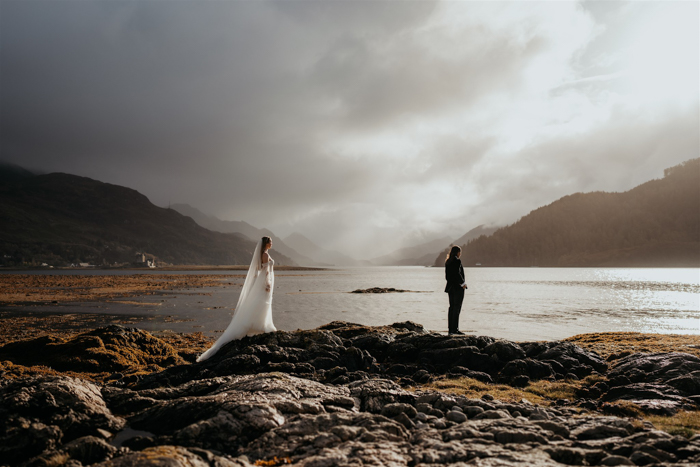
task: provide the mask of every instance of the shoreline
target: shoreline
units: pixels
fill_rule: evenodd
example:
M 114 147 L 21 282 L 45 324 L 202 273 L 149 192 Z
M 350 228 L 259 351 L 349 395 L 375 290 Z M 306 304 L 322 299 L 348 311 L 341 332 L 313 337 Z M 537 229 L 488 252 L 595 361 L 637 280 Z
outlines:
M 689 374 L 700 373 L 700 358 L 686 353 L 612 354 L 605 358 L 568 341 L 519 343 L 482 336 L 447 336 L 429 332 L 411 321 L 371 327 L 336 320 L 316 329 L 265 333 L 229 342 L 207 361 L 196 363 L 196 358 L 208 344 L 208 340 L 188 341 L 196 336 L 165 334 L 156 336 L 142 330 L 113 325 L 74 335 L 36 337 L 0 345 L 0 397 L 7 428 L 0 427 L 0 448 L 11 464 L 58 465 L 75 459 L 84 465 L 119 467 L 152 462 L 167 465 L 228 465 L 338 465 L 340 460 L 366 459 L 357 465 L 441 465 L 467 462 L 478 465 L 643 465 L 685 461 L 693 465 L 700 461 L 700 397 Z M 592 344 L 622 340 L 613 333 L 572 336 Z M 25 446 L 9 442 L 11 434 L 34 440 L 39 431 L 52 442 Z M 649 346 L 649 335 L 628 335 L 627 341 L 639 338 Z
M 185 289 L 197 289 L 229 285 L 235 285 L 232 280 L 245 278 L 245 274 L 136 274 L 104 275 L 69 275 L 65 274 L 49 275 L 23 274 L 0 274 L 0 306 L 20 306 L 47 305 L 71 302 L 99 301 L 116 298 L 124 298 L 151 295 L 157 292 Z
M 133 269 L 134 274 L 105 275 L 81 274 L 62 275 L 0 274 L 0 345 L 9 341 L 7 336 L 27 334 L 21 331 L 20 325 L 31 326 L 29 315 L 41 315 L 48 320 L 39 330 L 44 329 L 50 333 L 59 333 L 72 330 L 78 332 L 114 323 L 128 325 L 154 319 L 154 317 L 115 313 L 111 314 L 68 311 L 61 310 L 61 305 L 87 303 L 96 303 L 156 295 L 160 293 L 188 289 L 197 294 L 208 294 L 207 289 L 215 287 L 240 287 L 245 274 L 144 274 L 139 272 L 148 270 Z M 594 332 L 569 336 L 561 340 L 575 343 L 584 348 L 595 351 L 606 358 L 610 355 L 637 350 L 667 352 L 677 348 L 700 357 L 700 334 L 664 334 L 618 331 L 614 332 Z M 220 270 L 247 270 L 247 266 L 220 266 Z M 283 270 L 320 270 L 320 268 L 306 268 L 288 267 Z M 42 306 L 50 308 L 32 313 L 33 306 Z M 17 321 L 17 325 L 8 324 L 8 319 Z M 86 326 L 86 322 L 92 322 L 93 326 Z
M 224 271 L 229 270 L 233 271 L 248 270 L 250 265 L 172 265 L 153 268 L 132 266 L 124 267 L 26 267 L 0 267 L 0 272 L 4 271 L 21 273 L 31 271 L 44 271 L 48 272 L 55 271 L 147 271 L 151 272 L 166 271 L 214 271 L 219 270 Z M 274 267 L 279 270 L 291 271 L 320 270 L 328 270 L 332 268 L 318 267 L 296 266 L 278 265 Z
M 164 317 L 138 316 L 127 314 L 112 314 L 81 312 L 46 311 L 14 310 L 0 308 L 0 346 L 10 343 L 43 336 L 57 337 L 68 339 L 80 334 L 114 324 L 139 328 L 139 324 L 146 323 Z M 594 352 L 606 360 L 620 358 L 635 353 L 659 353 L 682 352 L 700 357 L 700 335 L 688 334 L 666 334 L 619 331 L 617 332 L 597 332 L 578 334 L 558 341 L 572 343 L 586 350 Z M 215 341 L 218 337 L 205 335 L 202 331 L 188 332 L 177 332 L 169 330 L 157 331 L 147 330 L 154 335 L 182 336 L 180 340 L 186 342 L 197 342 L 194 347 L 179 346 L 181 350 L 189 353 L 206 350 L 207 346 Z M 540 342 L 558 342 L 550 341 L 523 340 L 514 342 L 525 344 Z M 446 336 L 445 332 L 429 331 L 434 334 Z M 466 335 L 472 337 L 481 337 L 474 335 Z M 311 331 L 311 328 L 300 331 Z M 171 322 L 179 322 L 176 318 Z

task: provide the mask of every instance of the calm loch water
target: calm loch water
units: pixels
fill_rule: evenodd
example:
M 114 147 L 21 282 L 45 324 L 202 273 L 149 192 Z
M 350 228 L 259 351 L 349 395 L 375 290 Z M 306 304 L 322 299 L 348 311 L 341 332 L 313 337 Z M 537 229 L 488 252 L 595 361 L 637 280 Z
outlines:
M 582 333 L 608 331 L 631 331 L 661 333 L 700 334 L 700 269 L 516 268 L 469 268 L 465 270 L 468 286 L 460 321 L 461 329 L 469 333 L 516 340 L 548 340 L 559 339 Z M 273 304 L 274 322 L 279 329 L 289 330 L 313 328 L 334 320 L 342 320 L 371 325 L 379 325 L 409 320 L 421 323 L 429 330 L 446 331 L 447 296 L 444 292 L 444 271 L 440 268 L 408 267 L 337 268 L 324 271 L 277 271 Z M 179 332 L 203 331 L 215 336 L 226 327 L 239 293 L 242 276 L 225 282 L 235 284 L 208 289 L 202 296 L 202 289 L 185 290 L 129 299 L 129 303 L 78 304 L 44 309 L 54 311 L 139 315 L 157 318 L 142 322 L 139 327 L 151 330 L 170 329 Z M 410 293 L 370 294 L 351 294 L 352 290 L 372 287 L 390 287 L 415 291 Z M 111 274 L 106 271 L 90 271 L 94 274 Z

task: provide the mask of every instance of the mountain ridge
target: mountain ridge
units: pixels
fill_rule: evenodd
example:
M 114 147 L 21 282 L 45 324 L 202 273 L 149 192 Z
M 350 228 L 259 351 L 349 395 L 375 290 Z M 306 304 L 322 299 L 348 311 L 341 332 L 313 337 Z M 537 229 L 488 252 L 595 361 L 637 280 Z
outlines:
M 443 266 L 444 261 L 452 245 L 456 245 L 460 246 L 464 245 L 470 241 L 481 236 L 489 236 L 499 229 L 499 227 L 484 227 L 485 223 L 471 229 L 461 237 L 452 242 L 438 254 L 437 259 L 435 259 L 435 254 L 431 260 L 433 266 Z
M 465 265 L 476 265 L 502 267 L 700 267 L 700 159 L 696 158 L 665 170 L 663 178 L 651 180 L 623 193 L 593 192 L 568 195 L 532 211 L 513 224 L 499 229 L 489 237 L 481 236 L 463 245 L 462 260 Z M 444 264 L 444 256 L 435 259 L 435 267 Z
M 35 265 L 42 264 L 62 266 L 72 263 L 85 262 L 101 265 L 134 262 L 137 253 L 156 257 L 159 262 L 179 264 L 248 265 L 255 243 L 240 234 L 227 234 L 211 231 L 200 226 L 193 220 L 173 210 L 153 205 L 146 196 L 133 189 L 65 173 L 25 176 L 20 179 L 0 182 L 0 258 L 5 265 Z M 276 258 L 280 264 L 296 265 L 291 259 L 278 254 Z
M 455 240 L 452 244 L 457 245 L 462 245 L 468 243 L 469 241 L 479 237 L 483 235 L 488 236 L 492 235 L 496 231 L 501 227 L 485 227 L 485 224 L 482 224 L 470 230 L 461 237 Z
M 369 261 L 376 265 L 403 265 L 430 266 L 433 262 L 435 252 L 440 250 L 446 245 L 450 243 L 450 237 L 444 237 L 432 241 L 410 247 L 398 249 L 386 255 L 374 258 Z
M 188 204 L 182 203 L 170 205 L 170 208 L 176 210 L 181 214 L 191 218 L 196 222 L 203 227 L 213 231 L 225 233 L 238 233 L 243 235 L 253 241 L 258 241 L 264 236 L 270 236 L 273 240 L 273 250 L 293 260 L 297 265 L 309 266 L 323 266 L 314 261 L 310 258 L 299 253 L 287 244 L 278 236 L 268 229 L 263 228 L 259 229 L 244 221 L 229 221 L 220 219 L 215 216 L 207 214 Z

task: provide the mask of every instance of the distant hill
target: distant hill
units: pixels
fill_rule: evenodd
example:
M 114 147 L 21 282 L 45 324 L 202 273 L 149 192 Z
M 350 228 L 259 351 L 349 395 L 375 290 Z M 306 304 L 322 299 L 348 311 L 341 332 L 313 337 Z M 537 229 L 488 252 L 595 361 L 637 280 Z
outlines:
M 322 248 L 318 246 L 302 234 L 295 232 L 284 239 L 284 242 L 302 255 L 310 258 L 319 264 L 330 266 L 358 266 L 368 263 L 360 261 L 338 252 Z
M 0 161 L 0 183 L 7 183 L 16 182 L 28 178 L 35 176 L 33 173 L 19 166 L 12 164 L 6 162 Z
M 185 216 L 190 217 L 201 226 L 214 231 L 225 233 L 240 233 L 251 240 L 255 241 L 264 236 L 272 236 L 272 232 L 266 229 L 259 229 L 243 221 L 225 221 L 211 215 L 206 214 L 198 209 L 187 204 L 173 204 L 169 207 Z
M 451 243 L 454 245 L 463 245 L 474 239 L 475 239 L 483 235 L 485 236 L 489 236 L 499 229 L 499 227 L 486 227 L 482 224 L 470 230 L 464 235 L 458 239 Z
M 249 264 L 255 243 L 241 235 L 213 232 L 202 227 L 192 220 L 171 209 L 160 208 L 152 204 L 146 197 L 135 190 L 69 174 L 53 173 L 45 175 L 14 177 L 0 176 L 0 264 L 11 265 L 49 264 L 59 266 L 69 263 L 85 262 L 100 265 L 135 261 L 136 253 L 148 253 L 162 262 L 174 264 Z M 275 259 L 282 264 L 294 264 L 290 259 L 278 254 Z
M 700 267 L 700 159 L 693 159 L 664 171 L 664 178 L 650 181 L 624 193 L 593 192 L 572 194 L 533 211 L 512 225 L 498 230 L 490 237 L 480 237 L 471 241 L 463 249 L 462 258 L 464 265 L 503 266 L 615 267 Z
M 174 204 L 169 207 L 184 215 L 190 217 L 201 226 L 213 231 L 225 233 L 240 233 L 251 240 L 256 241 L 260 240 L 264 235 L 273 238 L 273 254 L 278 252 L 294 261 L 297 265 L 308 266 L 322 266 L 310 258 L 302 255 L 292 248 L 285 244 L 283 240 L 268 229 L 259 229 L 243 221 L 228 221 L 222 220 L 214 216 L 206 214 L 195 208 L 187 204 Z M 276 255 L 272 256 L 276 259 Z
M 432 256 L 431 264 L 436 267 L 440 267 L 444 266 L 445 259 L 452 245 L 457 245 L 462 246 L 468 243 L 468 242 L 481 236 L 489 236 L 499 229 L 499 227 L 486 227 L 482 224 L 472 229 L 455 241 L 446 243 L 446 247 L 435 257 L 435 255 Z
M 433 264 L 436 253 L 450 243 L 450 237 L 446 237 L 419 245 L 396 250 L 391 253 L 369 260 L 376 265 L 399 265 L 406 266 L 410 265 L 429 266 Z

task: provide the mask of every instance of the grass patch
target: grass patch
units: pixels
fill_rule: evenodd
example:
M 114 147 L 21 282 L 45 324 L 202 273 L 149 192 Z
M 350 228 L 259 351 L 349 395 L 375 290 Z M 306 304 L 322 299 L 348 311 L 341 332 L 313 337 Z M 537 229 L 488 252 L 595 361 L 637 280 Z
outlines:
M 690 438 L 695 434 L 700 433 L 700 411 L 680 411 L 672 416 L 646 415 L 644 418 L 654 424 L 655 427 L 672 435 L 678 435 Z
M 613 355 L 621 355 L 640 352 L 647 353 L 685 352 L 700 357 L 700 335 L 650 334 L 631 332 L 604 332 L 575 335 L 564 340 L 575 344 L 585 349 L 596 352 L 605 359 Z
M 484 383 L 474 379 L 466 377 L 439 380 L 417 387 L 408 388 L 409 390 L 426 389 L 459 395 L 474 399 L 480 399 L 484 394 L 489 394 L 499 401 L 511 403 L 519 403 L 524 399 L 535 405 L 549 406 L 559 399 L 576 400 L 576 390 L 582 387 L 589 386 L 605 379 L 602 375 L 592 375 L 582 380 L 574 381 L 557 381 L 553 382 L 544 380 L 532 382 L 525 388 L 516 388 L 506 385 Z M 617 401 L 614 403 L 604 404 L 602 412 L 612 415 L 637 419 L 636 423 L 641 424 L 643 420 L 649 421 L 658 429 L 673 435 L 679 435 L 688 438 L 700 432 L 700 411 L 680 411 L 672 416 L 650 415 L 644 413 L 635 403 L 628 401 Z
M 505 402 L 519 402 L 524 399 L 534 404 L 547 406 L 559 399 L 575 400 L 577 390 L 584 386 L 588 386 L 605 378 L 598 375 L 592 375 L 582 380 L 560 381 L 553 382 L 544 380 L 536 381 L 523 388 L 515 388 L 507 385 L 497 384 L 490 384 L 466 377 L 439 380 L 414 389 L 431 389 L 443 392 L 461 395 L 474 399 L 479 399 L 485 394 L 489 394 L 497 400 Z

